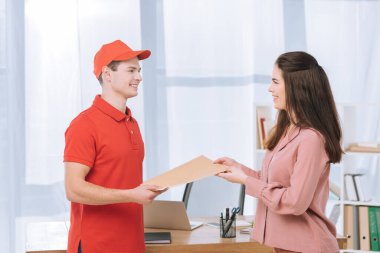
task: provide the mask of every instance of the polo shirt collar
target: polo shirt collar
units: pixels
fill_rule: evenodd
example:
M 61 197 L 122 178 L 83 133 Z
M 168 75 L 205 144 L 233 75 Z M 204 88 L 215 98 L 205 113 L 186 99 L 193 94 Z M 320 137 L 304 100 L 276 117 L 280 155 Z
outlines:
M 123 120 L 128 117 L 128 118 L 132 117 L 131 110 L 127 107 L 126 106 L 126 111 L 127 112 L 123 113 L 114 107 L 106 101 L 100 97 L 102 96 L 100 95 L 96 95 L 94 101 L 93 100 L 93 105 L 104 113 L 112 118 L 117 121 L 119 121 Z

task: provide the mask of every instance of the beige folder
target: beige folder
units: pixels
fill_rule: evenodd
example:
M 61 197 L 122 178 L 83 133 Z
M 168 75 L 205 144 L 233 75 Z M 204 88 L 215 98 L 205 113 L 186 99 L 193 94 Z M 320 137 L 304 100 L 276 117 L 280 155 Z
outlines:
M 347 248 L 350 249 L 358 250 L 360 248 L 359 243 L 360 245 L 359 234 L 359 215 L 358 206 L 346 205 L 344 207 L 344 234 L 346 235 L 347 239 Z
M 213 161 L 204 156 L 200 156 L 184 164 L 170 170 L 156 177 L 149 179 L 142 184 L 149 185 L 156 185 L 162 187 L 170 187 L 178 185 L 185 184 L 191 182 L 210 176 L 217 174 L 226 170 L 226 166 L 218 164 L 214 164 Z
M 360 245 L 360 250 L 363 250 L 370 251 L 370 242 L 369 225 L 368 206 L 359 206 L 359 225 Z
M 344 234 L 347 238 L 347 248 L 349 249 L 353 249 L 353 232 L 354 228 L 353 227 L 353 206 L 349 205 L 344 205 Z

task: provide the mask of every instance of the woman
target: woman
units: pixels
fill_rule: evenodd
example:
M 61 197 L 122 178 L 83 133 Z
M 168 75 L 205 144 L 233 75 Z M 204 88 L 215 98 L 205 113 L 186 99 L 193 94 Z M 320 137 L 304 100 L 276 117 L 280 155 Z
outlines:
M 304 52 L 289 52 L 279 56 L 273 68 L 272 82 L 268 90 L 272 94 L 275 108 L 279 111 L 276 124 L 266 142 L 267 151 L 260 172 L 256 172 L 233 160 L 225 157 L 217 159 L 215 163 L 223 164 L 228 166 L 226 172 L 217 175 L 231 182 L 245 184 L 247 194 L 258 198 L 258 202 L 253 233 L 253 239 L 274 248 L 274 252 L 281 252 L 334 253 L 339 251 L 336 236 L 335 226 L 328 220 L 324 213 L 329 193 L 329 181 L 330 163 L 336 163 L 340 161 L 343 153 L 340 143 L 342 135 L 335 104 L 327 76 L 314 57 Z

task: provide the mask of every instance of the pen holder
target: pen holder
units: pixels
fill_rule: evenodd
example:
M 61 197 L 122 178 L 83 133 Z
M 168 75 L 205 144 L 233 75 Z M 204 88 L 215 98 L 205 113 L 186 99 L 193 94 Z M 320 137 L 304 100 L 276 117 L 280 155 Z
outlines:
M 236 236 L 236 217 L 234 217 L 228 220 L 220 218 L 220 237 L 223 238 L 235 238 Z

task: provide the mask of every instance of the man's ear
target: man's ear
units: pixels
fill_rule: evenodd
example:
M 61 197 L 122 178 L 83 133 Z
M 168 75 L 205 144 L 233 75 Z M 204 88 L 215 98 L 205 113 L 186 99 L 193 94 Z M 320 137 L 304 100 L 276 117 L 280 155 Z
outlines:
M 103 82 L 107 81 L 108 82 L 112 81 L 111 80 L 111 77 L 110 68 L 106 66 L 103 66 L 101 75 L 102 75 Z

